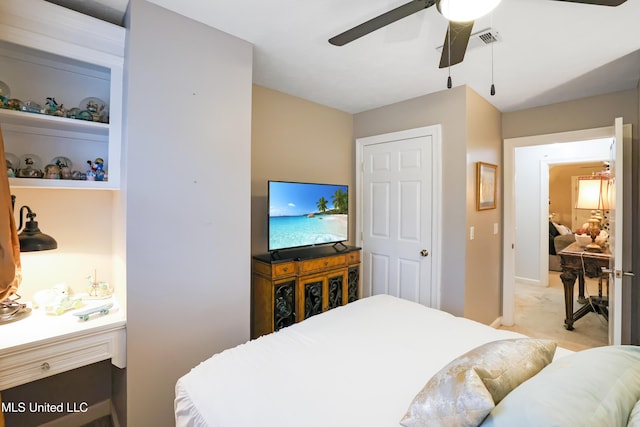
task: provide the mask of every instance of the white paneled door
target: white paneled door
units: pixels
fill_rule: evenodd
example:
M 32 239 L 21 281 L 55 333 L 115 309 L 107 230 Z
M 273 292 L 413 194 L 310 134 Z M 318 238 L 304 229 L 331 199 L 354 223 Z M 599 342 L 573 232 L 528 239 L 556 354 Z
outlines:
M 439 179 L 433 166 L 439 163 L 434 156 L 436 144 L 432 133 L 409 137 L 405 132 L 369 138 L 361 146 L 361 182 L 362 216 L 363 282 L 365 295 L 389 294 L 433 307 L 439 306 L 439 285 L 437 281 L 437 255 L 434 243 L 434 236 L 438 215 L 434 202 L 435 184 Z

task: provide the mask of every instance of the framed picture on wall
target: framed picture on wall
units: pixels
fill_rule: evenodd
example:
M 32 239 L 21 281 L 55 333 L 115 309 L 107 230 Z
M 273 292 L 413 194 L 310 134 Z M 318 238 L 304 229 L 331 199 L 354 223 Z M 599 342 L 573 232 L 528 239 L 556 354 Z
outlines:
M 481 162 L 477 162 L 477 177 L 476 202 L 477 210 L 487 210 L 496 208 L 497 186 L 497 165 Z

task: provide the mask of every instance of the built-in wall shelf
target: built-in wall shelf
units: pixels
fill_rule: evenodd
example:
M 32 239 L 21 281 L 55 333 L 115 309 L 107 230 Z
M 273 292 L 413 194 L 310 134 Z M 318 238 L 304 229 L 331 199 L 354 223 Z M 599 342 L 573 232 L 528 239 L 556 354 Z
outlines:
M 72 132 L 77 132 L 90 133 L 98 135 L 108 136 L 109 132 L 109 124 L 105 123 L 61 117 L 43 114 L 31 113 L 13 110 L 4 109 L 0 109 L 0 122 L 2 125 L 7 124 L 36 128 L 58 130 Z
M 19 188 L 72 189 L 99 190 L 117 190 L 118 188 L 112 183 L 108 181 L 97 181 L 75 180 L 60 180 L 33 178 L 9 178 L 10 187 Z
M 0 109 L 0 126 L 6 152 L 19 161 L 18 169 L 26 167 L 24 160 L 28 157 L 39 159 L 37 169 L 42 170 L 56 158 L 65 157 L 73 163 L 71 170 L 86 173 L 89 169 L 88 161 L 102 159 L 109 181 L 91 181 L 53 180 L 34 178 L 10 179 L 10 186 L 40 188 L 119 189 L 121 174 L 121 151 L 125 29 L 39 0 L 3 0 L 0 4 L 0 79 L 6 104 L 33 102 L 43 107 L 52 97 L 65 113 L 77 107 L 75 114 L 89 109 L 90 101 L 104 107 L 98 120 L 86 120 L 22 111 L 5 108 Z
M 93 121 L 0 108 L 0 127 L 5 153 L 11 153 L 12 162 L 28 164 L 27 158 L 39 160 L 38 170 L 69 158 L 72 170 L 86 172 L 97 158 L 103 159 L 108 181 L 30 178 L 9 178 L 11 192 L 17 196 L 15 216 L 24 214 L 18 206 L 28 205 L 36 210 L 46 229 L 58 242 L 57 250 L 21 256 L 22 278 L 18 291 L 32 310 L 29 316 L 0 326 L 0 391 L 105 360 L 120 368 L 126 367 L 126 232 L 124 192 L 118 191 L 121 187 L 123 118 L 125 29 L 44 0 L 0 0 L 0 79 L 8 107 L 31 101 L 45 107 L 48 98 L 53 98 L 67 110 L 74 108 L 90 111 L 95 99 L 103 102 L 109 113 Z M 86 321 L 80 320 L 72 311 L 59 315 L 50 315 L 29 303 L 39 291 L 50 290 L 56 283 L 68 283 L 72 294 L 86 286 L 86 276 L 90 270 L 112 286 L 114 307 L 108 314 L 95 316 Z M 46 390 L 36 382 L 32 385 L 38 396 L 56 396 L 55 389 L 69 387 L 63 376 L 52 380 L 57 386 Z M 86 307 L 107 302 L 86 300 Z M 111 388 L 111 383 L 96 384 L 96 388 Z M 80 189 L 84 191 L 48 191 L 51 189 Z M 91 390 L 79 390 L 74 393 L 91 393 Z M 124 390 L 118 389 L 112 393 L 121 395 Z

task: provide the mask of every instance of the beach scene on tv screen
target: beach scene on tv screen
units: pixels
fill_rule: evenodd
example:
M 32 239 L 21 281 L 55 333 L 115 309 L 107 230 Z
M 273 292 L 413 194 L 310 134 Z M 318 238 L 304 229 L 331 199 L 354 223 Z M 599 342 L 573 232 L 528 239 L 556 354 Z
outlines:
M 269 250 L 273 250 L 294 247 L 340 242 L 348 240 L 348 187 L 344 185 L 310 184 L 304 183 L 276 182 L 270 182 L 269 191 Z

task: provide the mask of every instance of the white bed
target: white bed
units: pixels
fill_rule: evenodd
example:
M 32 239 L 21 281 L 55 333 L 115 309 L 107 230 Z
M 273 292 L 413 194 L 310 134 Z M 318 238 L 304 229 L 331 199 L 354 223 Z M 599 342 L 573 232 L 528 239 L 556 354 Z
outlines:
M 456 358 L 484 343 L 525 336 L 508 331 L 498 330 L 476 322 L 390 296 L 378 295 L 351 303 L 215 355 L 200 364 L 178 380 L 176 385 L 175 414 L 177 426 L 241 427 L 268 426 L 333 426 L 397 426 L 413 399 L 431 377 Z M 557 349 L 555 358 L 570 354 L 569 350 Z

